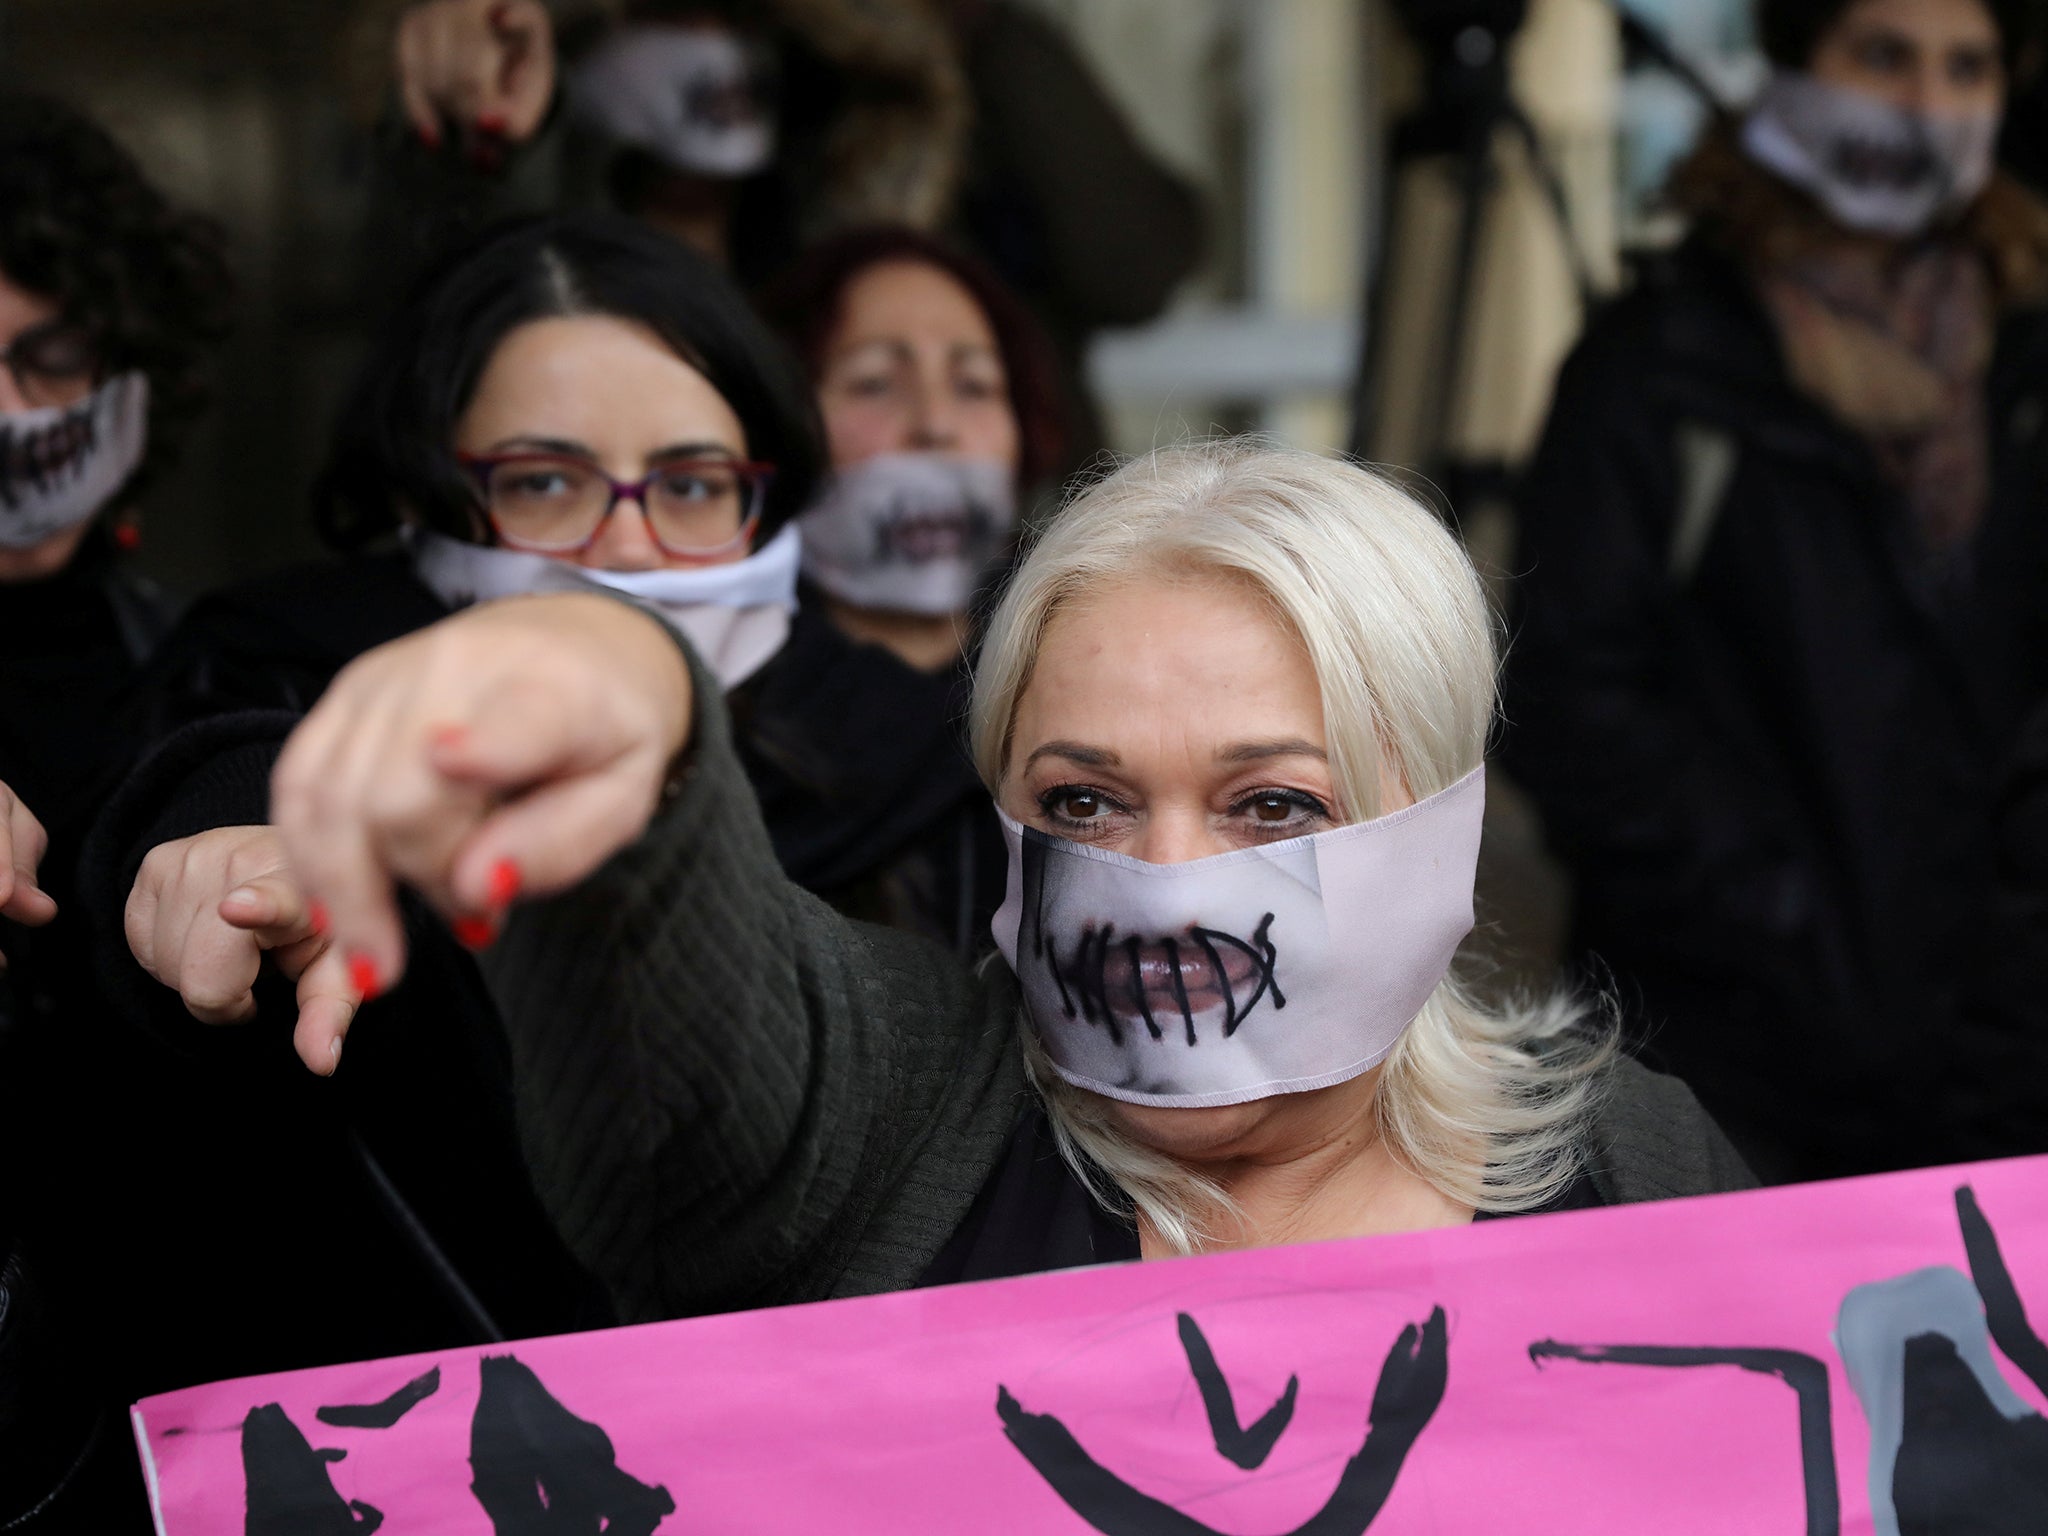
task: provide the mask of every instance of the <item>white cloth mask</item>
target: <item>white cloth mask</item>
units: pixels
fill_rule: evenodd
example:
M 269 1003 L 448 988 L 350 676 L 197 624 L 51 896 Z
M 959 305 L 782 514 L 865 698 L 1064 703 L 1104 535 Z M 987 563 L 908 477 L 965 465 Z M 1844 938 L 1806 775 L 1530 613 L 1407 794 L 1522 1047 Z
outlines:
M 1775 74 L 1753 105 L 1742 129 L 1742 146 L 1753 160 L 1814 196 L 1837 222 L 1851 230 L 1897 238 L 1915 236 L 1966 205 L 1984 188 L 1992 175 L 1999 117 L 1993 112 L 1938 116 L 1909 111 L 1796 71 Z
M 876 455 L 836 473 L 801 518 L 804 574 L 837 598 L 855 606 L 940 616 L 965 610 L 989 566 L 1001 555 L 1017 522 L 1013 474 L 1000 462 L 924 453 Z
M 149 380 L 139 371 L 116 375 L 75 405 L 0 413 L 0 549 L 28 549 L 89 520 L 105 506 L 141 463 L 147 439 Z
M 763 547 L 743 560 L 712 566 L 627 572 L 587 568 L 548 556 L 464 542 L 422 527 L 405 531 L 417 576 L 452 608 L 509 596 L 604 589 L 624 593 L 656 612 L 688 640 L 725 689 L 732 689 L 759 670 L 786 642 L 795 608 L 800 543 L 794 527 L 785 527 Z
M 1381 1063 L 1446 975 L 1459 943 L 1470 930 L 1484 796 L 1483 767 L 1443 791 L 1388 816 L 1314 835 L 1177 864 L 1154 864 L 1045 834 L 1002 817 L 1010 852 L 1009 894 L 991 923 L 999 947 L 1018 974 L 1028 1021 L 1061 1078 L 1078 1087 L 1131 1103 L 1190 1108 L 1233 1104 L 1341 1084 Z
M 764 101 L 762 75 L 744 42 L 727 32 L 655 25 L 626 26 L 609 37 L 570 71 L 568 93 L 571 109 L 613 140 L 645 150 L 680 171 L 723 179 L 738 179 L 757 173 L 769 163 L 775 148 L 775 125 Z

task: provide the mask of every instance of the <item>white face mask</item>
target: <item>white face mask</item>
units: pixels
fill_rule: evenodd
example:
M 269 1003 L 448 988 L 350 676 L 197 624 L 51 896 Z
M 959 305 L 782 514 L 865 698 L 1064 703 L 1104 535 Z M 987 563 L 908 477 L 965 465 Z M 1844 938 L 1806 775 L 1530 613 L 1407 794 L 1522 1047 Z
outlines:
M 1185 863 L 1153 864 L 1042 833 L 1002 817 L 1011 855 L 1009 895 L 991 923 L 999 947 L 1018 974 L 1029 1023 L 1061 1077 L 1078 1087 L 1132 1103 L 1188 1108 L 1235 1104 L 1349 1081 L 1382 1062 L 1445 975 L 1473 920 L 1472 902 L 1484 801 L 1483 767 L 1422 802 L 1370 822 Z
M 966 608 L 985 572 L 1006 546 L 1017 521 L 1013 476 L 997 461 L 956 458 L 926 452 L 877 455 L 836 473 L 801 518 L 804 574 L 832 595 L 856 606 L 927 615 L 954 614 Z
M 144 373 L 128 372 L 109 380 L 75 405 L 0 413 L 0 548 L 26 550 L 85 522 L 101 510 L 141 463 L 147 439 L 148 382 Z
M 1943 217 L 1960 210 L 1981 192 L 1992 175 L 1999 118 L 1994 112 L 1938 117 L 1905 110 L 1796 71 L 1775 74 L 1751 109 L 1742 131 L 1742 146 L 1752 159 L 1814 196 L 1837 222 L 1852 230 L 1902 239 L 1922 232 Z
M 614 141 L 643 149 L 680 171 L 711 177 L 736 180 L 757 173 L 769 163 L 775 149 L 776 129 L 763 98 L 761 73 L 745 44 L 730 33 L 656 25 L 622 27 L 576 65 L 569 75 L 568 96 L 572 109 Z
M 785 527 L 762 548 L 743 560 L 712 566 L 627 572 L 587 568 L 547 556 L 469 543 L 420 527 L 405 530 L 417 576 L 453 608 L 507 596 L 606 589 L 623 593 L 651 607 L 688 640 L 725 689 L 731 689 L 759 670 L 786 642 L 795 605 L 800 543 L 793 527 Z

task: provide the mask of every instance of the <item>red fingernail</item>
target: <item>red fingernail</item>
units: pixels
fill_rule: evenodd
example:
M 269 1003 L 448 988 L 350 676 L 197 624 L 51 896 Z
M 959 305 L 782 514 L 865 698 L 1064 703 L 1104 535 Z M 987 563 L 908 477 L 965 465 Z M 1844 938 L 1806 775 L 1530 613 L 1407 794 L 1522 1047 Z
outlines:
M 370 1001 L 382 991 L 382 980 L 379 968 L 371 957 L 359 953 L 349 956 L 348 963 L 351 985 L 364 1002 Z
M 469 915 L 456 918 L 451 925 L 454 935 L 461 944 L 474 952 L 488 947 L 496 938 L 496 923 L 488 917 Z
M 480 113 L 474 120 L 476 128 L 483 133 L 503 137 L 508 129 L 508 120 L 501 112 Z
M 323 902 L 315 901 L 310 904 L 308 911 L 308 923 L 311 930 L 315 935 L 324 936 L 329 932 L 329 913 Z
M 491 904 L 498 909 L 508 906 L 518 897 L 522 884 L 522 877 L 516 864 L 510 858 L 499 860 L 490 870 L 488 887 Z
M 142 534 L 140 528 L 133 523 L 123 522 L 114 526 L 112 537 L 118 549 L 125 553 L 133 553 L 142 546 Z
M 428 148 L 437 150 L 441 147 L 442 139 L 438 131 L 433 129 L 416 125 L 415 132 L 423 145 Z

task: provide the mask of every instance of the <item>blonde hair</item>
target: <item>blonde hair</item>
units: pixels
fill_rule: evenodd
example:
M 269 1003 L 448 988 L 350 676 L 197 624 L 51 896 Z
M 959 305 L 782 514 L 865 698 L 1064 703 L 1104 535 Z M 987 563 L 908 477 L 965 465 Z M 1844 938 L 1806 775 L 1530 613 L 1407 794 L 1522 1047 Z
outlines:
M 1379 815 L 1383 771 L 1390 768 L 1418 801 L 1456 782 L 1481 762 L 1496 709 L 1497 631 L 1479 578 L 1460 545 L 1429 510 L 1383 474 L 1312 454 L 1236 439 L 1163 449 L 1129 463 L 1081 493 L 1042 531 L 989 620 L 975 679 L 970 735 L 978 771 L 995 794 L 1008 767 L 1015 717 L 1048 626 L 1066 604 L 1137 579 L 1221 578 L 1249 583 L 1301 640 L 1319 682 L 1332 773 L 1349 820 Z M 1388 1149 L 1447 1197 L 1485 1211 L 1516 1211 L 1544 1205 L 1576 1175 L 1604 1067 L 1614 1051 L 1612 1025 L 1568 996 L 1483 1006 L 1454 971 L 1433 993 L 1382 1068 L 1373 1111 Z M 1191 1252 L 1236 1210 L 1215 1182 L 1120 1132 L 1103 1102 L 1061 1080 L 1027 1028 L 1025 1061 L 1071 1167 L 1112 1209 L 1136 1209 L 1172 1249 Z

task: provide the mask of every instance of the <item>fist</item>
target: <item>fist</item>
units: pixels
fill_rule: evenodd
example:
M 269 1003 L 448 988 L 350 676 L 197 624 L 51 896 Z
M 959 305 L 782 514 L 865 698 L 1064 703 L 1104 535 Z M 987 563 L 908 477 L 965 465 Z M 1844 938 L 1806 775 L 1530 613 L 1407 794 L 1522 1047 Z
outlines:
M 474 155 L 489 141 L 519 143 L 531 138 L 546 116 L 556 84 L 556 57 L 551 19 L 541 0 L 425 0 L 402 13 L 394 41 L 397 86 L 405 115 L 421 141 L 438 148 L 448 126 L 469 137 Z

